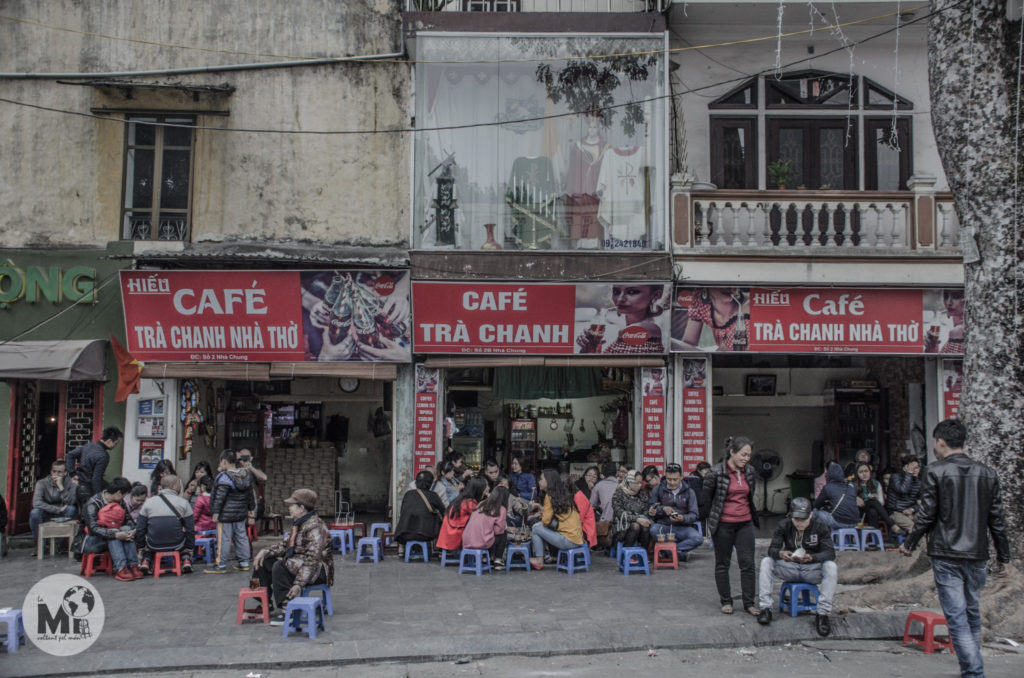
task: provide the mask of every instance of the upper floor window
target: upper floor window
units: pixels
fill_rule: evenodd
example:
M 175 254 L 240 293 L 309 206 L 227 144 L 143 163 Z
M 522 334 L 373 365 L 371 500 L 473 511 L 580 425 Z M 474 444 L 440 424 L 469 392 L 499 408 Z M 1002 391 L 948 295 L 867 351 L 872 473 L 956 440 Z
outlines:
M 419 35 L 417 48 L 415 157 L 414 162 L 414 246 L 418 248 L 651 250 L 665 247 L 666 124 L 664 44 L 661 38 L 467 35 Z
M 912 119 L 905 115 L 887 116 L 881 111 L 912 110 L 912 103 L 864 77 L 812 71 L 784 74 L 779 80 L 772 76 L 749 80 L 708 105 L 711 110 L 710 127 L 711 182 L 720 188 L 735 189 L 777 188 L 784 183 L 787 188 L 859 190 L 907 190 L 907 182 L 912 173 Z M 788 169 L 788 180 L 776 182 L 768 175 L 768 165 L 781 161 Z M 763 134 L 763 152 L 757 142 Z M 759 101 L 760 91 L 764 92 L 763 101 Z
M 121 228 L 122 239 L 181 241 L 189 240 L 191 209 L 192 160 L 194 144 L 194 118 L 174 115 L 141 115 L 129 117 L 126 132 Z

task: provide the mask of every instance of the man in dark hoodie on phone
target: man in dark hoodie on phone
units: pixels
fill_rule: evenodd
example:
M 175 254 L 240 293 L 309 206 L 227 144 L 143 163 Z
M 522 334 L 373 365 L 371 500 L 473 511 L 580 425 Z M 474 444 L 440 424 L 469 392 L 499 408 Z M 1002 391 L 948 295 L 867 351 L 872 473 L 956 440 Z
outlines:
M 217 541 L 218 547 L 217 562 L 204 570 L 205 573 L 218 574 L 226 573 L 228 555 L 233 542 L 238 562 L 234 569 L 240 571 L 249 571 L 251 552 L 247 531 L 247 520 L 256 507 L 255 498 L 252 490 L 252 475 L 245 469 L 237 469 L 237 458 L 234 450 L 228 449 L 221 453 L 218 469 L 210 502 L 210 508 L 213 520 L 217 523 Z

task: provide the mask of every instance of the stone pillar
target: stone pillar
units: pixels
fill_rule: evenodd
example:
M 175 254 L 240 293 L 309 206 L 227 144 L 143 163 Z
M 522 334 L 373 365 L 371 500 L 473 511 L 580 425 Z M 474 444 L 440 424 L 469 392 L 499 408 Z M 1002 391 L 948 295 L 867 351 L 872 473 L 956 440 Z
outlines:
M 398 364 L 396 377 L 393 390 L 393 448 L 392 471 L 391 504 L 393 508 L 392 522 L 394 527 L 398 520 L 400 508 L 400 501 L 413 477 L 414 459 L 415 405 L 415 389 L 414 366 L 410 364 Z

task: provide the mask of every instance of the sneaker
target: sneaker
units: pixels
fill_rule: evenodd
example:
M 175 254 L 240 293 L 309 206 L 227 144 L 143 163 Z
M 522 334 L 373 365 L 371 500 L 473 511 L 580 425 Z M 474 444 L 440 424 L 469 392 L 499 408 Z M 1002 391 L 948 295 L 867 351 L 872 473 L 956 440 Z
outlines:
M 234 570 L 239 571 L 248 571 L 251 569 L 249 561 L 241 561 L 234 566 Z
M 829 636 L 831 632 L 831 624 L 829 616 L 825 614 L 816 614 L 815 627 L 818 634 L 823 637 Z
M 186 558 L 182 560 L 181 568 L 182 572 L 186 574 L 193 572 L 193 568 L 191 560 Z
M 495 559 L 492 564 L 492 568 L 497 571 L 503 571 L 505 568 L 505 561 L 502 559 Z
M 225 565 L 211 565 L 204 569 L 204 573 L 211 574 L 224 574 L 228 571 Z
M 143 559 L 139 565 L 140 572 L 145 576 L 151 575 L 152 568 L 150 559 Z
M 270 625 L 275 626 L 283 626 L 285 621 L 285 612 L 279 612 L 270 616 Z
M 543 559 L 544 564 L 554 564 L 556 563 L 556 559 L 550 555 L 545 555 Z
M 690 553 L 689 552 L 686 552 L 678 554 L 678 561 L 682 563 L 686 563 L 689 562 L 690 557 Z
M 144 578 L 144 574 L 141 570 L 139 565 L 131 565 L 130 568 L 131 572 L 135 579 L 139 579 Z
M 124 567 L 117 571 L 114 577 L 116 580 L 124 582 L 134 581 L 136 578 L 128 567 Z
M 760 610 L 757 620 L 760 625 L 766 626 L 770 624 L 772 620 L 772 610 L 769 608 L 764 608 Z

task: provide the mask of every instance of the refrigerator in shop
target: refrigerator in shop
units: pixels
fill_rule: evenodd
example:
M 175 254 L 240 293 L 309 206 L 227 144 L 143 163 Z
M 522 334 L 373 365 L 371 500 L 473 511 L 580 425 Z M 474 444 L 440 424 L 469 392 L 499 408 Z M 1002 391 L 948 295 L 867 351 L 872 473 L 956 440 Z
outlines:
M 537 419 L 510 419 L 509 424 L 509 451 L 511 456 L 518 456 L 522 458 L 523 472 L 535 472 L 537 468 Z
M 451 445 L 454 450 L 464 455 L 466 465 L 478 469 L 482 464 L 484 457 L 485 432 L 483 414 L 479 408 L 471 407 L 454 409 L 452 413 L 457 432 L 451 439 Z
M 877 465 L 888 461 L 881 458 L 885 453 L 882 414 L 885 409 L 883 392 L 877 387 L 850 387 L 834 387 L 830 393 L 832 404 L 828 412 L 827 428 L 832 438 L 835 460 L 843 464 L 852 461 L 858 449 L 868 449 Z

